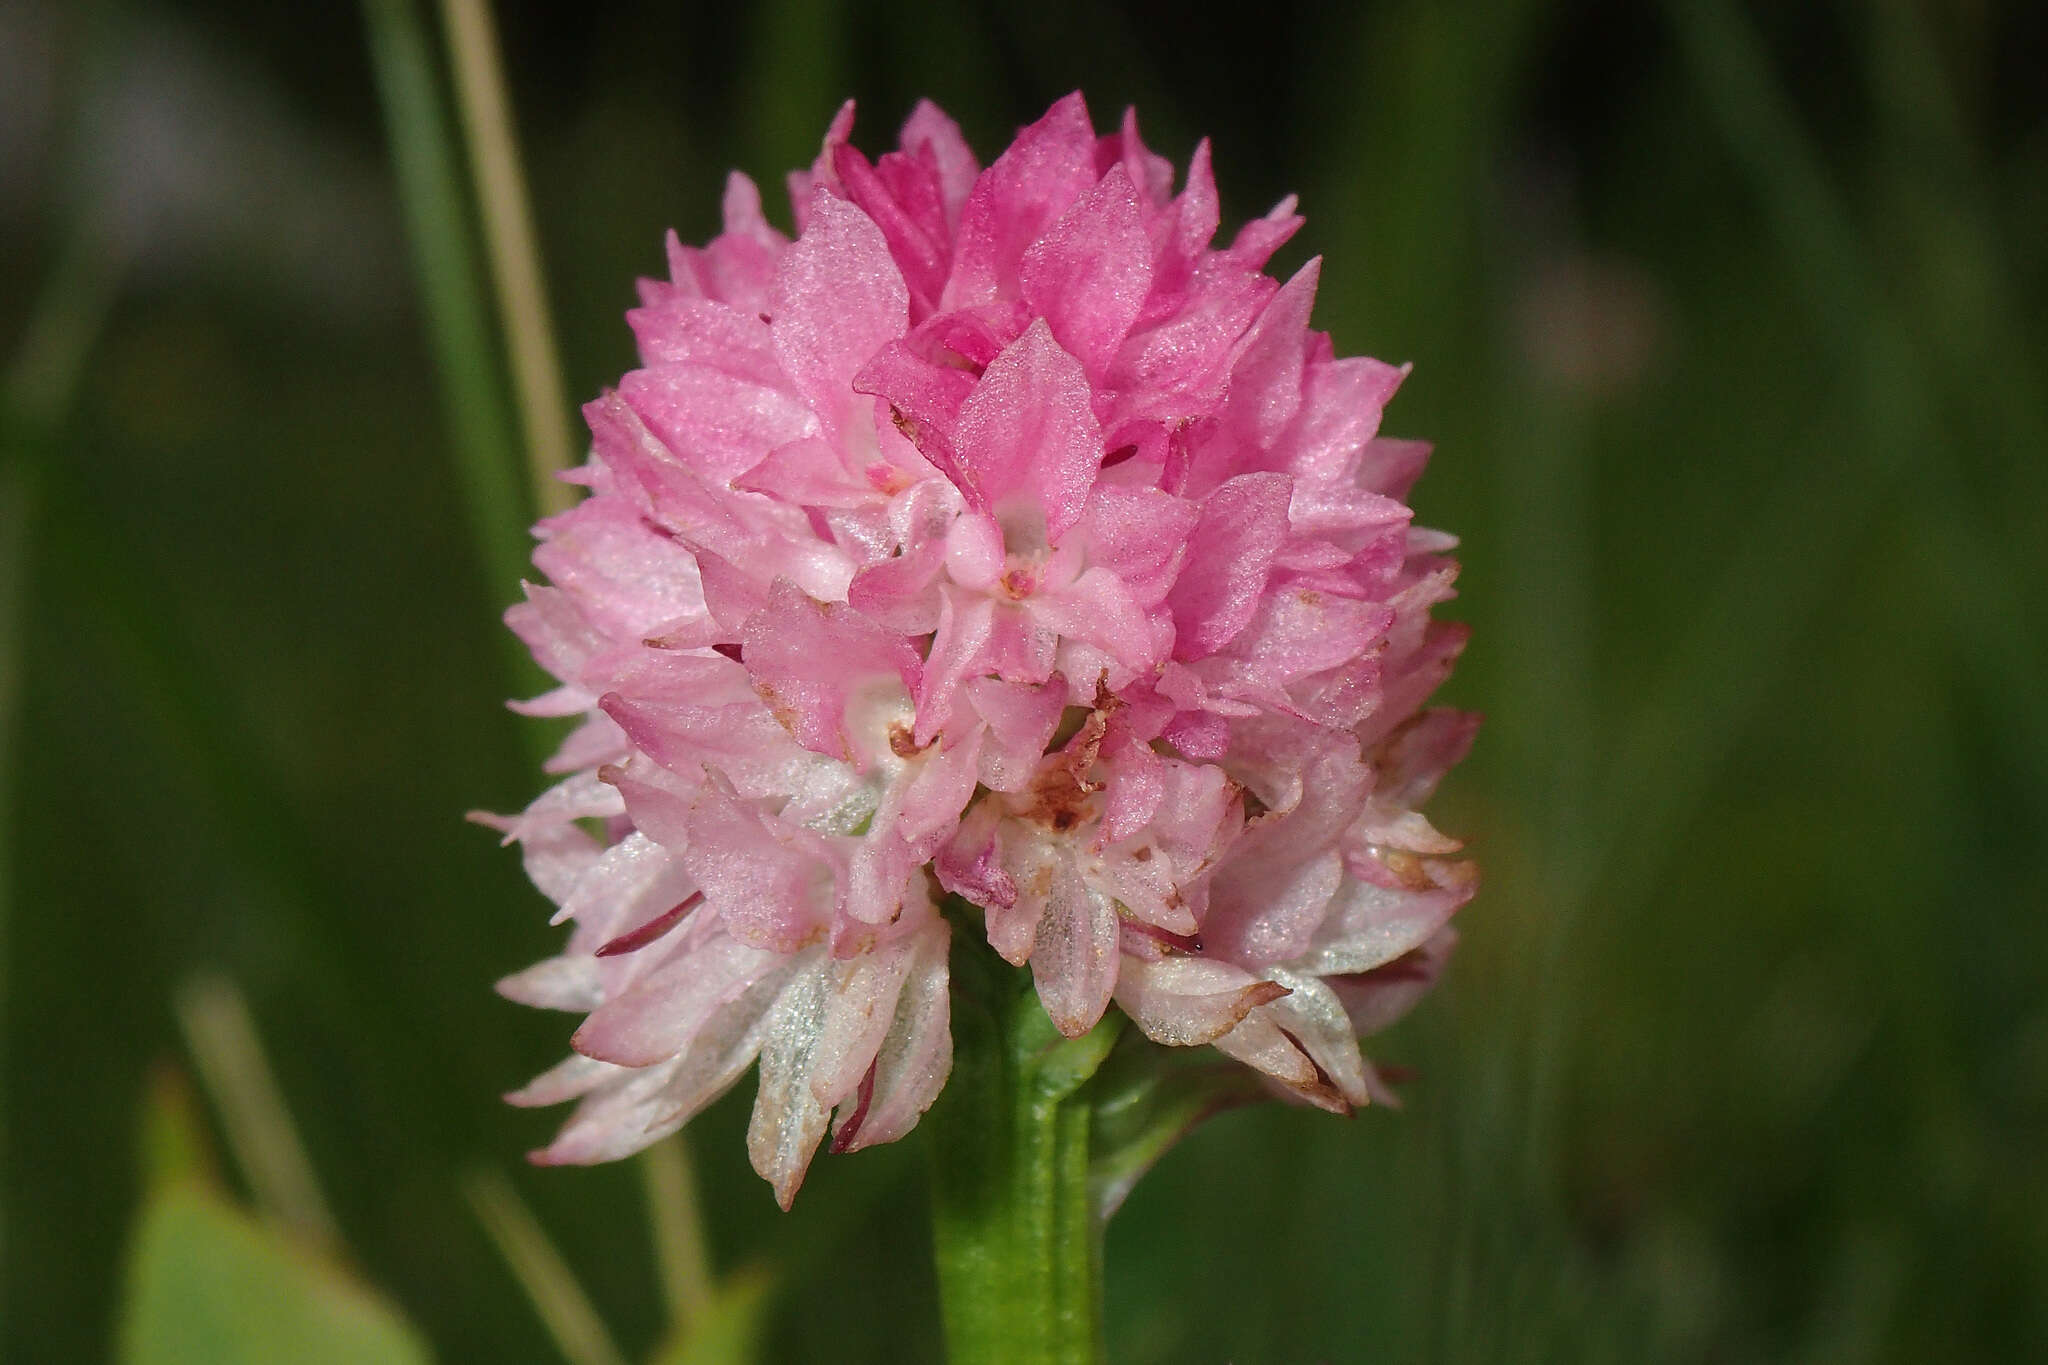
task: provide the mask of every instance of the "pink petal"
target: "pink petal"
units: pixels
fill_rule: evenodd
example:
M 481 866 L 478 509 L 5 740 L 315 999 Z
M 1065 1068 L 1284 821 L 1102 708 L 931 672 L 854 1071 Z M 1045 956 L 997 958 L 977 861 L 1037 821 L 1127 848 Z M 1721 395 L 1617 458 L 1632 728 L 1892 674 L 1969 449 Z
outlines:
M 1276 251 L 1298 231 L 1305 221 L 1296 211 L 1297 201 L 1295 196 L 1287 195 L 1263 217 L 1245 222 L 1226 253 L 1232 263 L 1245 270 L 1260 270 Z
M 534 561 L 577 606 L 583 618 L 614 641 L 636 641 L 658 626 L 703 613 L 704 607 L 695 560 L 685 548 L 656 533 L 616 499 L 591 499 L 548 521 L 548 538 L 534 551 Z
M 1337 995 L 1316 976 L 1274 968 L 1268 970 L 1275 983 L 1287 989 L 1288 994 L 1265 1005 L 1262 1011 L 1308 1054 L 1323 1078 L 1351 1105 L 1363 1106 L 1370 1102 L 1366 1068 L 1351 1021 Z
M 908 292 L 881 231 L 861 209 L 820 189 L 812 200 L 806 230 L 780 262 L 770 303 L 775 351 L 784 370 L 833 436 L 844 430 L 852 398 L 852 379 L 886 344 L 904 335 L 908 325 Z
M 1424 996 L 1440 975 L 1457 941 L 1457 932 L 1448 925 L 1420 947 L 1372 971 L 1351 976 L 1330 977 L 1329 984 L 1343 1004 L 1356 1034 L 1362 1037 L 1379 1032 L 1400 1019 Z
M 784 826 L 738 802 L 707 791 L 701 795 L 689 814 L 690 847 L 682 851 L 682 861 L 729 933 L 737 940 L 779 953 L 789 953 L 823 936 L 833 889 L 832 868 Z
M 1448 863 L 1427 859 L 1423 865 L 1432 878 L 1412 889 L 1390 888 L 1347 877 L 1340 893 L 1334 896 L 1305 953 L 1288 965 L 1318 975 L 1341 975 L 1370 971 L 1424 944 L 1446 925 L 1453 914 L 1477 892 L 1477 875 L 1470 863 Z
M 1043 685 L 1009 682 L 993 677 L 970 678 L 962 687 L 970 704 L 989 730 L 979 756 L 981 782 L 996 791 L 1016 791 L 1027 785 L 1058 726 L 1065 704 L 1065 688 L 1057 680 Z
M 1320 258 L 1312 259 L 1279 290 L 1241 343 L 1232 370 L 1229 396 L 1223 419 L 1259 447 L 1273 446 L 1300 408 L 1303 370 L 1306 362 L 1306 331 L 1320 273 Z
M 986 597 L 965 597 L 954 592 L 942 592 L 938 626 L 925 661 L 919 687 L 915 694 L 918 714 L 914 741 L 920 746 L 931 743 L 953 715 L 955 693 L 963 681 L 977 672 L 994 630 L 994 605 Z
M 930 313 L 943 286 L 950 255 L 945 209 L 934 170 L 900 153 L 886 155 L 879 170 L 854 148 L 843 145 L 834 149 L 833 167 L 848 197 L 878 226 L 907 285 L 911 301 L 920 316 Z
M 938 540 L 927 540 L 899 556 L 865 567 L 849 587 L 849 604 L 868 618 L 906 635 L 924 635 L 938 629 L 940 608 L 936 579 L 944 564 L 945 544 Z
M 1029 600 L 1028 608 L 1035 624 L 1071 640 L 1094 645 L 1133 671 L 1146 670 L 1159 660 L 1161 650 L 1150 621 L 1119 577 L 1108 569 L 1099 567 L 1086 570 L 1077 581 L 1056 592 L 1042 594 Z
M 916 938 L 908 936 L 850 959 L 833 962 L 833 981 L 825 1003 L 810 1079 L 813 1095 L 828 1109 L 851 1097 L 870 1067 L 895 1016 L 896 1005 L 916 949 Z
M 589 1093 L 552 1144 L 531 1158 L 540 1165 L 591 1164 L 630 1155 L 676 1130 L 734 1083 L 759 1052 L 765 1030 L 765 1012 L 790 972 L 786 964 L 767 974 L 696 1032 L 687 1047 L 668 1062 L 622 1073 Z
M 962 208 L 953 267 L 940 306 L 949 310 L 990 301 L 1014 289 L 1018 267 L 1027 248 L 1098 179 L 1094 164 L 1094 135 L 1083 99 L 1077 91 L 1059 101 L 1037 122 L 1022 130 L 1015 141 L 976 181 Z
M 1374 795 L 1393 803 L 1413 808 L 1426 803 L 1444 774 L 1468 754 L 1482 718 L 1476 713 L 1439 709 L 1421 713 L 1391 737 L 1374 762 L 1379 773 Z
M 1409 372 L 1409 366 L 1396 367 L 1368 357 L 1349 357 L 1308 366 L 1303 376 L 1302 405 L 1294 431 L 1290 435 L 1290 470 L 1302 478 L 1349 479 L 1363 447 L 1377 435 L 1383 410 Z
M 674 1056 L 727 1005 L 743 996 L 760 978 L 784 964 L 782 955 L 717 934 L 592 1012 L 574 1036 L 573 1045 L 581 1054 L 621 1066 L 645 1067 Z
M 707 299 L 677 297 L 627 312 L 627 321 L 635 333 L 643 365 L 691 364 L 721 369 L 733 377 L 772 387 L 787 386 L 774 353 L 770 328 L 758 315 Z
M 878 351 L 851 382 L 859 392 L 877 396 L 888 402 L 893 423 L 927 461 L 957 483 L 963 481 L 954 436 L 960 407 L 974 387 L 976 377 L 957 365 L 945 364 L 920 353 L 915 336 L 910 342 L 893 341 Z
M 1089 495 L 1084 526 L 1088 539 L 1090 561 L 1113 571 L 1137 602 L 1150 607 L 1164 599 L 1190 553 L 1189 539 L 1196 526 L 1199 510 L 1187 500 L 1150 487 L 1123 487 L 1099 482 Z
M 878 677 L 900 681 L 907 694 L 917 687 L 921 663 L 910 641 L 874 623 L 848 605 L 815 601 L 784 580 L 773 587 L 766 605 L 747 619 L 744 637 L 744 662 L 755 688 L 780 723 L 808 749 L 847 761 L 858 759 L 846 712 L 854 694 Z
M 574 919 L 596 941 L 605 940 L 689 896 L 696 887 L 672 851 L 638 831 L 612 845 L 586 870 L 551 921 L 557 924 Z
M 538 663 L 557 678 L 570 682 L 580 677 L 586 661 L 611 643 L 603 632 L 587 619 L 570 596 L 556 587 L 522 583 L 527 600 L 508 609 L 503 616 L 506 624 L 533 654 Z
M 1046 539 L 1055 541 L 1079 519 L 1102 458 L 1101 430 L 1093 414 L 1088 380 L 1078 361 L 1058 345 L 1046 323 L 1040 319 L 995 359 L 961 407 L 955 442 L 970 496 L 1001 519 L 1017 508 L 1031 508 L 1042 515 Z
M 833 165 L 837 148 L 849 142 L 856 115 L 856 102 L 848 98 L 836 111 L 821 142 L 819 152 L 808 169 L 791 171 L 784 177 L 799 234 L 808 229 L 811 209 L 821 188 L 835 195 L 844 195 Z
M 498 980 L 493 988 L 504 998 L 534 1008 L 580 1012 L 587 1012 L 597 1007 L 603 999 L 602 982 L 595 958 L 580 954 L 549 958 Z
M 507 1103 L 522 1107 L 542 1107 L 578 1098 L 621 1073 L 620 1068 L 577 1054 L 572 1054 L 523 1087 L 504 1096 Z
M 1249 624 L 1256 613 L 1273 559 L 1289 528 L 1288 510 L 1293 480 L 1281 474 L 1255 473 L 1239 476 L 1212 492 L 1202 505 L 1200 519 L 1190 539 L 1187 563 L 1169 595 L 1177 631 L 1175 654 L 1182 659 L 1199 659 L 1223 647 Z

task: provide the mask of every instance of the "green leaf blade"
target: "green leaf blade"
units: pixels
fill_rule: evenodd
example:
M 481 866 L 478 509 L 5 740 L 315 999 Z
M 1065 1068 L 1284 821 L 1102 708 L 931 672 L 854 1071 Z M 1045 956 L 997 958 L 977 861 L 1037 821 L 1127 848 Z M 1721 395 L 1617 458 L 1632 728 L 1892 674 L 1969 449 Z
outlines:
M 119 1356 L 122 1365 L 341 1365 L 426 1365 L 432 1357 L 420 1335 L 387 1302 L 340 1267 L 266 1227 L 191 1181 L 180 1181 L 156 1193 L 147 1206 L 133 1242 Z

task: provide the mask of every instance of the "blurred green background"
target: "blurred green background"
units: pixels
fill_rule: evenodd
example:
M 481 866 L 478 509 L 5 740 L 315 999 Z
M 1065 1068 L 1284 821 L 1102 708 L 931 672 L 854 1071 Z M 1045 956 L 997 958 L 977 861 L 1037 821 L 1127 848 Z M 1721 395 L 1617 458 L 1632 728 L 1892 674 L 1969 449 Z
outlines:
M 1510 0 L 1333 7 L 1282 0 L 1208 19 L 1179 4 L 688 4 L 500 5 L 504 51 L 572 397 L 589 397 L 631 364 L 632 278 L 661 270 L 661 230 L 708 237 L 728 166 L 777 188 L 850 93 L 872 152 L 922 94 L 953 112 L 983 155 L 1076 85 L 1104 125 L 1134 101 L 1150 141 L 1177 161 L 1212 136 L 1227 226 L 1298 190 L 1309 224 L 1277 267 L 1327 255 L 1318 319 L 1343 349 L 1416 362 L 1387 427 L 1440 443 L 1418 510 L 1466 539 L 1461 615 L 1477 633 L 1446 698 L 1490 715 L 1477 750 L 1438 798 L 1438 824 L 1469 836 L 1488 875 L 1446 985 L 1374 1053 L 1414 1069 L 1406 1110 L 1342 1120 L 1273 1106 L 1219 1118 L 1165 1159 L 1109 1230 L 1112 1355 L 1137 1361 L 2012 1361 L 2048 1352 L 2048 533 L 2048 11 L 2033 3 Z M 5 1024 L 0 1341 L 21 1362 L 98 1361 L 112 1350 L 150 1074 L 188 1061 L 170 1000 L 195 969 L 219 968 L 243 988 L 353 1259 L 453 1362 L 559 1359 L 459 1189 L 464 1171 L 508 1172 L 632 1355 L 651 1346 L 662 1316 L 634 1167 L 532 1172 L 519 1163 L 558 1117 L 508 1110 L 495 1097 L 560 1055 L 572 1022 L 498 1001 L 489 982 L 551 950 L 544 903 L 466 808 L 516 809 L 537 788 L 532 737 L 499 703 L 524 688 L 496 618 L 516 587 L 479 569 L 356 6 L 0 0 L 0 364 L 13 367 L 0 520 L 0 860 Z M 919 1142 L 818 1163 L 793 1215 L 779 1215 L 741 1150 L 751 1081 L 690 1130 L 718 1263 L 775 1270 L 769 1359 L 909 1362 L 939 1356 Z

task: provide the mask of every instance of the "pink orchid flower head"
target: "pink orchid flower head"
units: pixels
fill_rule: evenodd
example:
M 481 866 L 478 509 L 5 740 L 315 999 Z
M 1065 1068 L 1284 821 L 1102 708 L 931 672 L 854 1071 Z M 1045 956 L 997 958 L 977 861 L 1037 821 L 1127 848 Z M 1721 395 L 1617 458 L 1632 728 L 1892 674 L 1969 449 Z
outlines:
M 851 144 L 852 105 L 839 112 L 812 167 L 789 176 L 796 237 L 769 225 L 752 182 L 730 177 L 722 233 L 702 249 L 669 240 L 669 280 L 643 282 L 630 321 L 643 363 L 585 409 L 593 440 L 579 505 L 537 526 L 541 574 L 506 620 L 560 685 L 517 709 L 581 721 L 548 766 L 561 780 L 516 817 L 492 818 L 572 929 L 563 952 L 500 983 L 513 1000 L 583 1014 L 571 1057 L 510 1097 L 516 1104 L 578 1103 L 541 1163 L 617 1159 L 673 1131 L 756 1067 L 749 1154 L 787 1208 L 821 1142 L 846 1151 L 904 1136 L 940 1092 L 951 1064 L 948 961 L 957 924 L 1030 973 L 1051 1023 L 1077 1037 L 1115 1007 L 1157 1045 L 1217 1047 L 1299 1099 L 1340 1113 L 1388 1094 L 1357 1041 L 1409 1008 L 1441 970 L 1476 876 L 1419 809 L 1473 740 L 1475 716 L 1423 707 L 1462 648 L 1463 629 L 1430 619 L 1457 577 L 1451 537 L 1415 527 L 1404 500 L 1429 451 L 1378 431 L 1405 368 L 1336 353 L 1309 321 L 1319 263 L 1280 282 L 1264 266 L 1301 225 L 1291 198 L 1218 244 L 1218 198 L 1204 142 L 1182 176 L 1141 142 L 1133 116 L 1098 135 L 1079 94 L 1063 98 L 984 169 L 944 113 L 920 103 L 893 149 L 872 161 Z

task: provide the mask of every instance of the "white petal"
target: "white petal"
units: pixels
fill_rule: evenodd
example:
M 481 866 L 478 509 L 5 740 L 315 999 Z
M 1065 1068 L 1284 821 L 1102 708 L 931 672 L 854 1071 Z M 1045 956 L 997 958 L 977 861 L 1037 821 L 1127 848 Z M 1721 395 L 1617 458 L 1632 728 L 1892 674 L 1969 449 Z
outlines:
M 909 1132 L 937 1097 L 949 1074 L 952 1057 L 948 955 L 950 930 L 945 921 L 936 919 L 932 928 L 918 935 L 916 951 L 897 999 L 895 1017 L 875 1059 L 874 1082 L 862 1120 L 851 1136 L 845 1131 L 852 1112 L 843 1105 L 839 1132 L 842 1149 L 851 1151 L 896 1140 Z
M 1089 887 L 1068 859 L 1056 864 L 1051 895 L 1039 925 L 1031 958 L 1034 980 L 1041 1000 L 1054 1023 L 1067 1037 L 1079 1037 L 1097 1022 L 1109 1003 L 1117 978 L 1119 959 L 1119 923 L 1113 900 Z
M 1128 955 L 1122 963 L 1115 993 L 1116 1002 L 1149 1039 L 1167 1046 L 1194 1046 L 1210 1042 L 1231 1030 L 1254 1008 L 1282 994 L 1281 988 L 1229 963 L 1201 957 L 1171 956 L 1154 961 Z
M 821 949 L 812 949 L 777 998 L 769 1014 L 761 1048 L 759 1087 L 749 1126 L 748 1151 L 754 1170 L 771 1183 L 780 1207 L 789 1209 L 828 1123 L 829 1111 L 812 1093 L 811 1078 L 835 972 L 833 963 Z
M 1335 993 L 1320 979 L 1275 968 L 1270 974 L 1278 984 L 1288 987 L 1291 994 L 1266 1006 L 1270 1016 L 1305 1050 L 1324 1075 L 1350 1103 L 1362 1106 L 1370 1102 L 1364 1063 L 1351 1020 Z

